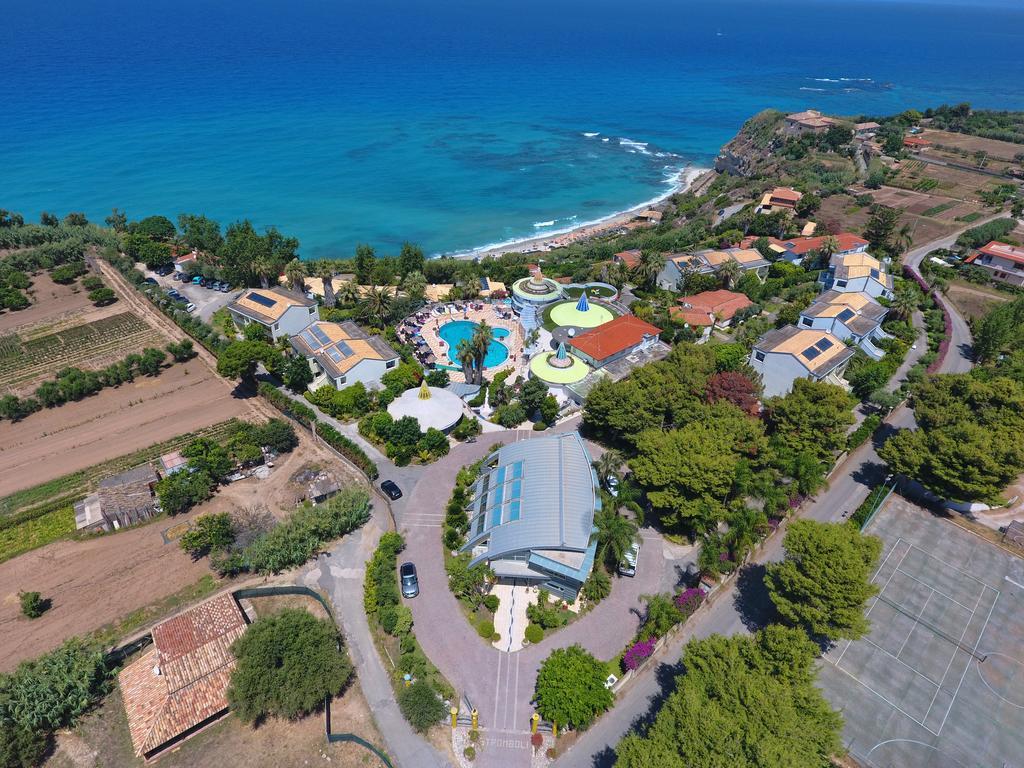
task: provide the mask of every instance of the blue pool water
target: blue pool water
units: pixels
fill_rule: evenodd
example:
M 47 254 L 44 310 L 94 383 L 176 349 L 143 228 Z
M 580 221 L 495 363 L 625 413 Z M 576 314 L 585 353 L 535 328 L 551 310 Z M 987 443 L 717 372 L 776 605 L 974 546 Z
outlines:
M 455 355 L 459 342 L 472 336 L 477 327 L 475 322 L 464 320 L 448 322 L 440 328 L 439 333 L 448 346 L 448 356 L 451 363 L 458 366 L 459 362 Z M 508 329 L 496 328 L 493 332 L 493 338 L 489 346 L 484 362 L 484 368 L 492 368 L 504 362 L 509 357 L 509 351 L 507 347 L 496 339 L 508 337 L 509 333 Z

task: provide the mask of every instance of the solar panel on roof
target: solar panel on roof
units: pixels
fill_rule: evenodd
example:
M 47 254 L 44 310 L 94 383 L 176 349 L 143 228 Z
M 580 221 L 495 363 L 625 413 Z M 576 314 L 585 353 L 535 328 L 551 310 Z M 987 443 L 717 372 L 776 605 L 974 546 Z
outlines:
M 844 322 L 855 316 L 855 313 L 848 308 L 841 311 L 838 316 L 839 320 Z
M 352 349 L 343 341 L 338 341 L 335 346 L 344 357 L 348 357 L 354 354 Z
M 336 363 L 340 363 L 342 359 L 341 354 L 335 348 L 331 347 L 326 350 L 328 357 Z
M 832 347 L 834 342 L 826 338 L 821 338 L 815 345 L 819 350 L 824 351 Z
M 329 344 L 331 340 L 321 328 L 317 325 L 313 325 L 310 329 L 312 333 L 317 339 L 321 345 L 325 345 Z
M 269 308 L 274 306 L 277 302 L 273 299 L 264 295 L 252 292 L 248 297 L 250 300 L 262 306 Z
M 820 351 L 814 346 L 810 346 L 803 351 L 802 354 L 806 359 L 811 360 L 815 359 L 816 357 L 820 355 Z
M 485 277 L 481 277 L 479 281 L 480 282 L 481 290 L 485 291 L 489 290 L 489 280 Z
M 319 345 L 315 342 L 312 336 L 308 330 L 304 330 L 299 334 L 299 338 L 309 347 L 312 349 L 316 349 Z
M 871 277 L 878 279 L 880 274 L 879 270 L 872 268 L 870 272 Z

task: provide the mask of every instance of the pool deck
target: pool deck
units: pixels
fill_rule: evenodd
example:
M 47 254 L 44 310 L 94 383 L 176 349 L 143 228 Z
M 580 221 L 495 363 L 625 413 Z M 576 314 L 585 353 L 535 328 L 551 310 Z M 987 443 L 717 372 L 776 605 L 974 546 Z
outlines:
M 446 364 L 448 360 L 448 345 L 439 335 L 439 330 L 445 323 L 458 320 L 468 320 L 476 323 L 485 322 L 493 328 L 503 328 L 509 331 L 509 336 L 498 340 L 509 349 L 509 357 L 497 367 L 485 369 L 485 377 L 490 381 L 497 372 L 513 369 L 526 379 L 528 367 L 523 362 L 523 340 L 521 328 L 517 317 L 513 316 L 507 320 L 499 318 L 493 305 L 485 304 L 482 310 L 469 309 L 451 314 L 441 315 L 433 314 L 423 327 L 421 333 L 439 363 Z M 465 378 L 461 370 L 449 370 L 451 381 L 464 382 Z

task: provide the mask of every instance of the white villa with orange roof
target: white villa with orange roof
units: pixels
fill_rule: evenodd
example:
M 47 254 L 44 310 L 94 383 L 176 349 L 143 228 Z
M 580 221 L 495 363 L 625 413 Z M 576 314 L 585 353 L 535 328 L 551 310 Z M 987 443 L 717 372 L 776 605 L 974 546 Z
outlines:
M 890 338 L 880 327 L 888 310 L 864 293 L 829 291 L 824 293 L 812 304 L 800 313 L 799 327 L 827 331 L 844 342 L 849 339 L 875 360 L 881 359 L 886 353 L 872 342 Z
M 801 378 L 825 382 L 849 389 L 849 384 L 841 377 L 855 350 L 847 346 L 836 336 L 826 331 L 800 328 L 791 325 L 769 331 L 755 344 L 748 362 L 762 377 L 765 396 L 785 395 L 792 389 L 794 381 Z
M 401 356 L 379 337 L 369 335 L 354 323 L 348 321 L 340 323 L 317 320 L 297 334 L 288 337 L 292 348 L 308 360 L 315 377 L 308 389 L 315 390 L 328 384 L 337 389 L 359 382 L 371 388 L 379 388 L 382 375 L 399 364 Z
M 266 328 L 275 342 L 282 336 L 298 334 L 312 322 L 319 319 L 318 303 L 304 296 L 281 288 L 276 287 L 269 289 L 249 289 L 228 305 L 228 310 L 233 320 L 240 328 L 253 323 L 258 323 Z
M 984 268 L 989 271 L 992 278 L 1011 285 L 1024 286 L 1024 248 L 997 241 L 991 241 L 967 258 L 965 262 Z
M 885 272 L 884 268 L 879 261 L 864 251 L 850 254 L 838 254 L 832 256 L 828 273 L 823 273 L 823 281 L 826 288 L 841 292 L 858 292 L 865 293 L 873 298 L 892 298 L 894 286 L 893 277 Z
M 699 274 L 715 274 L 728 260 L 737 263 L 744 272 L 752 271 L 763 281 L 767 275 L 770 264 L 758 250 L 751 248 L 728 248 L 719 250 L 707 250 L 669 255 L 656 281 L 658 286 L 666 290 L 679 290 L 679 282 L 686 272 L 693 271 Z

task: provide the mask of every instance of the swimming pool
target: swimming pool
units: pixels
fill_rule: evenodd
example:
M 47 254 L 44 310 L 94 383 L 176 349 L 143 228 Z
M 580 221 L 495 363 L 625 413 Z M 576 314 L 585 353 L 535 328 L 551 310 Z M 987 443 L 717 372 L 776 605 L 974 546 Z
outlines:
M 439 328 L 439 334 L 448 346 L 447 354 L 450 362 L 455 366 L 459 366 L 456 351 L 460 341 L 470 339 L 478 326 L 475 322 L 465 320 L 450 321 Z M 484 368 L 490 368 L 500 365 L 509 357 L 509 349 L 497 339 L 507 338 L 511 332 L 507 329 L 494 327 L 491 342 L 484 360 Z

